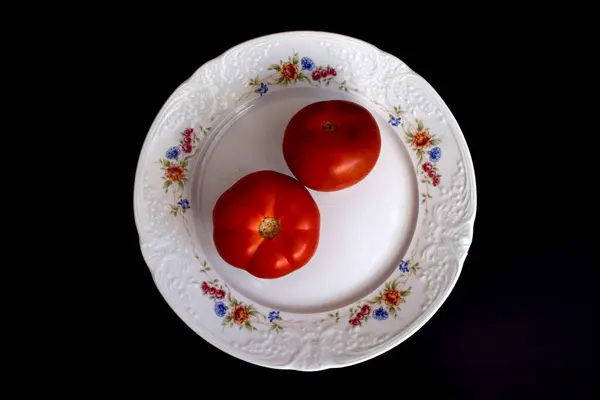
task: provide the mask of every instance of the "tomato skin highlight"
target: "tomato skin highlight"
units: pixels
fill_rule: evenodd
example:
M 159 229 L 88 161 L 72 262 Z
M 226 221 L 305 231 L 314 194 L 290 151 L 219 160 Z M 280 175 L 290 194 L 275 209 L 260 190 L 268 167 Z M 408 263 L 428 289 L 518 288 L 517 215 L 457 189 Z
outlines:
M 357 184 L 370 173 L 378 161 L 381 149 L 381 136 L 377 122 L 371 113 L 364 107 L 354 102 L 343 100 L 327 100 L 310 104 L 301 109 L 291 118 L 286 127 L 282 146 L 285 161 L 293 174 L 302 184 L 313 190 L 327 192 L 341 190 Z
M 287 275 L 306 265 L 316 251 L 320 235 L 320 211 L 309 191 L 293 177 L 273 171 L 263 170 L 246 175 L 221 194 L 213 209 L 213 239 L 217 252 L 224 261 L 234 267 L 243 269 L 255 277 L 263 279 L 276 279 Z

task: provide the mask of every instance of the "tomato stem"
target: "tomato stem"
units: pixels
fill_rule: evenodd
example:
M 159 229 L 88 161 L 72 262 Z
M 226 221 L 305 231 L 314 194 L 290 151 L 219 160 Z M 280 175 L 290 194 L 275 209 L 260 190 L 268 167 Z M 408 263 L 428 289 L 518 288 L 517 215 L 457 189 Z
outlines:
M 259 226 L 259 232 L 262 237 L 266 239 L 273 239 L 279 235 L 280 229 L 280 223 L 276 218 L 272 217 L 265 217 Z
M 322 129 L 327 132 L 333 132 L 333 131 L 337 130 L 338 126 L 335 122 L 327 121 L 325 121 L 322 125 Z

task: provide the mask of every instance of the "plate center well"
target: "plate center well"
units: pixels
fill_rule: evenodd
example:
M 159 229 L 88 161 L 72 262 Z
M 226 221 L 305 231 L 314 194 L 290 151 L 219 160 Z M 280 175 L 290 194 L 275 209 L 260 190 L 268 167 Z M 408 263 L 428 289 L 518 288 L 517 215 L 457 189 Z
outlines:
M 319 246 L 311 261 L 302 268 L 282 278 L 271 280 L 259 279 L 224 262 L 217 253 L 212 238 L 212 210 L 219 196 L 243 176 L 258 170 L 269 169 L 293 176 L 285 163 L 282 152 L 283 133 L 288 122 L 299 109 L 313 102 L 330 99 L 342 99 L 361 102 L 347 94 L 324 90 L 298 87 L 273 92 L 252 101 L 247 108 L 228 118 L 204 152 L 204 157 L 193 172 L 192 200 L 195 205 L 193 232 L 208 261 L 229 286 L 252 301 L 274 309 L 288 312 L 309 313 L 329 311 L 359 300 L 377 288 L 393 272 L 408 249 L 416 226 L 418 211 L 418 191 L 414 167 L 400 137 L 383 118 L 370 109 L 378 122 L 382 136 L 382 148 L 379 160 L 370 174 L 358 184 L 342 191 L 325 193 L 310 191 L 320 209 L 321 227 Z

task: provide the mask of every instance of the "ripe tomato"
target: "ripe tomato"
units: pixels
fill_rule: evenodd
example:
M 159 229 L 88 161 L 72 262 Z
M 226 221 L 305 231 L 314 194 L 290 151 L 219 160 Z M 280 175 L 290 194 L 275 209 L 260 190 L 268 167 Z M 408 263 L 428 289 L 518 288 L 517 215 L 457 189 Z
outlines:
M 283 152 L 285 161 L 296 178 L 308 188 L 319 191 L 336 191 L 352 186 L 366 177 L 374 167 L 380 155 L 381 143 L 380 132 L 376 121 L 370 112 L 359 104 L 342 100 L 331 100 L 312 103 L 298 111 L 287 124 L 283 140 Z
M 274 171 L 263 170 L 249 174 L 239 180 L 219 197 L 213 210 L 213 238 L 217 251 L 224 261 L 233 266 L 242 269 L 259 278 L 270 279 L 282 277 L 304 266 L 313 256 L 317 248 L 320 232 L 320 212 L 309 191 L 294 178 Z

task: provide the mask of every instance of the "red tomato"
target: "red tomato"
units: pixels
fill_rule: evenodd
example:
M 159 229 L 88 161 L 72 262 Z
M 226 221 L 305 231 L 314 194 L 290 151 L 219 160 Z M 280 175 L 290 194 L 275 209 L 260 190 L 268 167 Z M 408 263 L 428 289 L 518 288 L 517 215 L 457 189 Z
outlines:
M 242 178 L 220 196 L 213 210 L 213 237 L 217 251 L 224 261 L 233 266 L 242 269 L 259 278 L 270 279 L 282 277 L 304 266 L 313 256 L 317 248 L 320 231 L 320 212 L 309 191 L 294 178 L 274 171 L 265 170 L 252 173 Z
M 319 191 L 336 191 L 355 185 L 366 177 L 374 167 L 380 155 L 381 143 L 380 132 L 376 121 L 373 116 L 367 109 L 356 103 L 340 100 L 330 100 L 313 103 L 298 111 L 287 124 L 283 140 L 283 152 L 285 161 L 296 178 L 308 188 Z

